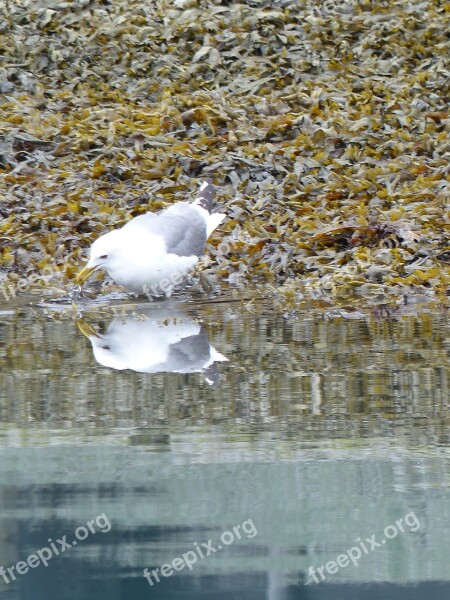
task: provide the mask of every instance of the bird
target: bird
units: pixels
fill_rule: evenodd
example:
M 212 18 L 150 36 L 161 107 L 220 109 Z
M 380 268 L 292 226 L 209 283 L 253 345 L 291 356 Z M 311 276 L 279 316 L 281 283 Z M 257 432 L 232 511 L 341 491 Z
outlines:
M 226 217 L 223 213 L 213 212 L 213 202 L 214 186 L 209 179 L 202 182 L 197 198 L 191 203 L 180 201 L 157 213 L 149 212 L 132 219 L 121 228 L 106 233 L 92 243 L 88 262 L 75 278 L 76 284 L 82 286 L 92 273 L 98 270 L 105 270 L 114 282 L 137 294 L 145 294 L 149 297 L 164 296 L 169 297 L 173 292 L 185 279 L 187 274 L 196 266 L 205 249 L 207 240 L 211 234 Z
M 202 374 L 207 384 L 214 387 L 219 383 L 219 373 L 216 363 L 229 361 L 226 357 L 217 351 L 210 343 L 203 327 L 197 319 L 187 316 L 179 307 L 169 304 L 162 309 L 162 303 L 157 303 L 135 312 L 122 314 L 111 321 L 103 334 L 81 317 L 76 323 L 80 331 L 90 340 L 95 358 L 102 366 L 118 370 L 131 370 L 142 373 L 172 372 L 185 374 L 198 372 Z

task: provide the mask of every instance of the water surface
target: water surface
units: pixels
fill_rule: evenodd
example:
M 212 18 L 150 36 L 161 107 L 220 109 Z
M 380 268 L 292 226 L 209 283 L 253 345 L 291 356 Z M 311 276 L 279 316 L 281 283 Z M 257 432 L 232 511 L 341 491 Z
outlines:
M 0 596 L 8 599 L 67 598 L 111 599 L 234 598 L 252 599 L 441 598 L 449 596 L 449 359 L 450 341 L 447 310 L 429 306 L 347 311 L 312 305 L 282 313 L 266 301 L 189 302 L 173 300 L 154 304 L 89 306 L 82 310 L 46 303 L 3 308 L 0 336 L 2 383 L 0 394 L 0 564 L 6 569 L 17 564 L 63 536 L 73 545 L 23 574 L 0 576 Z M 144 579 L 144 569 L 156 570 L 189 552 L 197 552 L 196 563 L 166 577 Z M 202 558 L 197 549 L 210 546 L 217 550 Z M 347 565 L 336 568 L 336 558 L 347 553 Z M 372 550 L 367 538 L 378 542 Z

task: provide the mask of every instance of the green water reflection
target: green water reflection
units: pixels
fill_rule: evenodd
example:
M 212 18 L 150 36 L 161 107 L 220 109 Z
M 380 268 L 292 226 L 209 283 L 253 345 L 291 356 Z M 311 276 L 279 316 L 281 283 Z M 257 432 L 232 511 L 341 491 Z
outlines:
M 370 598 L 384 584 L 383 597 L 414 597 L 413 589 L 432 598 L 448 594 L 449 518 L 449 329 L 446 310 L 404 307 L 392 311 L 345 311 L 312 306 L 287 314 L 278 313 L 265 302 L 173 303 L 117 307 L 113 310 L 89 307 L 83 313 L 49 306 L 4 311 L 0 330 L 2 374 L 0 398 L 0 565 L 10 566 L 55 539 L 105 512 L 111 523 L 111 532 L 94 534 L 44 567 L 36 568 L 8 583 L 0 581 L 0 592 L 7 598 L 45 597 L 136 598 L 208 597 L 215 598 L 321 598 L 358 597 L 361 584 Z M 143 577 L 143 568 L 157 568 L 210 539 L 217 544 L 222 533 L 251 518 L 258 535 L 237 539 L 223 549 L 151 587 Z M 353 564 L 340 568 L 315 585 L 308 569 L 323 566 L 373 534 L 381 541 L 386 527 L 413 512 L 419 525 L 397 534 Z M 224 359 L 213 362 L 210 347 Z M 79 327 L 79 316 L 92 329 Z

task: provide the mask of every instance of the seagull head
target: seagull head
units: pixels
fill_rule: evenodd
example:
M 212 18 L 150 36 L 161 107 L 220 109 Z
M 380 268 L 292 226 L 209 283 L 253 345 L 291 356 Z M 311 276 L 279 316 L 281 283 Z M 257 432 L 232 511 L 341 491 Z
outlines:
M 117 239 L 119 230 L 114 230 L 100 237 L 92 244 L 88 263 L 78 274 L 75 280 L 78 285 L 82 285 L 90 276 L 95 270 L 102 269 L 108 271 L 112 263 L 113 263 L 118 240 Z

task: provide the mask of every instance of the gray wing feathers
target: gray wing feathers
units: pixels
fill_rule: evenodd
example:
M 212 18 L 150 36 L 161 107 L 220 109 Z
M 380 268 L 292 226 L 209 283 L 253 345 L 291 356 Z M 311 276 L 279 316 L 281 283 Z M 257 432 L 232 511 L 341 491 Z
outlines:
M 128 223 L 124 227 L 139 225 L 145 228 L 149 234 L 162 235 L 168 252 L 180 256 L 200 256 L 204 251 L 207 238 L 206 222 L 197 209 L 191 207 L 188 203 L 179 202 L 158 213 L 147 213 L 134 218 Z
M 168 252 L 181 256 L 200 256 L 204 251 L 207 237 L 205 221 L 198 211 L 186 203 L 177 203 L 159 215 L 158 216 L 158 233 L 163 236 Z

